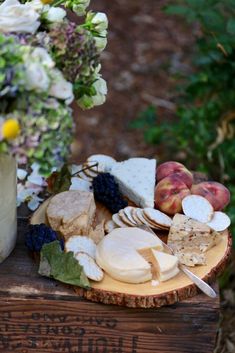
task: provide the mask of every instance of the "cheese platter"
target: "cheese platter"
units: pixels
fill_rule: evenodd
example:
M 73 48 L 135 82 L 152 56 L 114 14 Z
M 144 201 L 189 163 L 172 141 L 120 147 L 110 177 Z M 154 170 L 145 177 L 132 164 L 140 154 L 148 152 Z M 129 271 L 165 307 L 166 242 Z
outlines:
M 176 170 L 178 176 L 173 178 L 175 199 L 171 200 L 172 194 L 167 198 L 169 188 L 158 189 L 160 182 L 169 182 L 165 174 L 155 186 L 155 177 L 160 178 L 164 168 L 158 173 L 155 159 L 135 158 L 122 162 L 116 162 L 111 156 L 97 155 L 88 158 L 84 166 L 92 166 L 88 176 L 92 179 L 89 191 L 81 189 L 81 183 L 77 187 L 48 198 L 31 217 L 31 226 L 45 224 L 63 237 L 65 254 L 71 252 L 83 269 L 89 281 L 89 287 L 75 285 L 74 290 L 80 296 L 92 301 L 129 307 L 154 308 L 175 303 L 198 294 L 198 288 L 179 268 L 178 263 L 186 264 L 195 275 L 207 282 L 212 282 L 224 269 L 230 256 L 232 241 L 228 228 L 230 224 L 222 211 L 223 206 L 214 207 L 205 197 L 190 192 L 193 182 L 189 180 L 191 174 Z M 167 254 L 161 245 L 163 240 L 174 248 L 174 255 Z M 195 219 L 194 212 L 198 208 L 196 214 L 203 215 L 208 211 L 208 217 L 202 221 Z M 146 225 L 152 229 L 156 235 L 140 228 L 141 225 Z M 98 165 L 93 166 L 94 160 L 98 160 Z M 82 178 L 85 171 L 76 177 Z M 141 176 L 141 165 L 145 170 Z M 165 199 L 160 195 L 163 189 Z M 181 185 L 185 177 L 186 184 Z M 224 205 L 229 199 L 224 198 Z M 118 193 L 114 188 L 118 185 Z M 44 271 L 38 272 L 45 276 Z M 179 191 L 175 191 L 179 184 Z

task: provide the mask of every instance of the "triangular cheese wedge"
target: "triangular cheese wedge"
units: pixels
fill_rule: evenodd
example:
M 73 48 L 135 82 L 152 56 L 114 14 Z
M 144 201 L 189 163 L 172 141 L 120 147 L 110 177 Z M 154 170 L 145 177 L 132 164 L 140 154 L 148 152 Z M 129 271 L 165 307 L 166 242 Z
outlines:
M 166 281 L 178 274 L 179 271 L 178 266 L 178 260 L 176 256 L 165 253 L 152 249 L 152 263 L 155 270 L 156 270 L 159 281 Z
M 138 158 L 132 158 L 128 160 L 114 164 L 112 168 L 110 173 L 114 176 L 119 186 L 121 193 L 138 206 L 143 208 L 148 207 L 154 208 L 154 191 L 155 187 L 156 165 L 156 159 Z

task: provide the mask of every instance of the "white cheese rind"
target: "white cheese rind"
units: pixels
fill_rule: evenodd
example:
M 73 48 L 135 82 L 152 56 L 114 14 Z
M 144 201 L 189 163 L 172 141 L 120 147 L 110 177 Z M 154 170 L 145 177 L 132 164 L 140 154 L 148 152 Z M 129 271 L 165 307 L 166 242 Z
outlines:
M 162 241 L 156 236 L 143 230 L 134 227 L 132 228 L 118 228 L 114 230 L 103 239 L 98 245 L 96 251 L 96 261 L 100 267 L 108 273 L 114 279 L 129 283 L 142 283 L 151 280 L 152 276 L 150 264 L 137 252 L 144 248 L 154 248 L 162 251 Z
M 156 164 L 156 159 L 138 158 L 132 158 L 128 160 L 114 164 L 112 168 L 110 173 L 114 176 L 119 186 L 121 193 L 132 201 L 138 206 L 143 208 L 148 207 L 154 208 L 154 192 L 155 186 Z

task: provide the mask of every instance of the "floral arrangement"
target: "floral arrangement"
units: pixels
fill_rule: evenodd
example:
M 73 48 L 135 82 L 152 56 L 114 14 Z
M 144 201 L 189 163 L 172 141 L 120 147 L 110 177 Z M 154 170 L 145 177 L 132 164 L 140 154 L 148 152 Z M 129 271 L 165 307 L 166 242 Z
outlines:
M 9 153 L 17 157 L 20 164 L 26 165 L 34 163 L 42 175 L 49 175 L 54 168 L 60 168 L 69 153 L 72 140 L 73 123 L 71 103 L 74 99 L 82 109 L 88 109 L 104 103 L 107 92 L 106 84 L 100 73 L 100 55 L 107 42 L 107 16 L 103 13 L 95 13 L 87 10 L 90 0 L 36 0 L 30 1 L 6 0 L 0 4 L 0 148 L 0 153 Z M 79 16 L 83 16 L 82 23 L 76 24 L 68 19 L 64 8 L 58 7 L 60 4 L 71 10 Z

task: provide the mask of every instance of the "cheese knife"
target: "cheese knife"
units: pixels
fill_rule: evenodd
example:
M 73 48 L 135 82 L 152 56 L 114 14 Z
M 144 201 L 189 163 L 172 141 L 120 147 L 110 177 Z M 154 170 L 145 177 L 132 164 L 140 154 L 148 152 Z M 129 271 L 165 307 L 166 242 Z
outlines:
M 179 262 L 178 266 L 181 271 L 191 279 L 191 280 L 203 293 L 212 298 L 216 298 L 217 294 L 216 293 L 211 286 L 210 286 L 204 281 L 193 273 L 184 265 Z M 146 225 L 139 225 L 138 227 L 144 230 L 148 231 L 153 234 L 156 235 L 152 229 Z M 170 252 L 170 254 L 174 255 L 174 252 L 172 248 L 168 245 L 163 242 L 162 243 L 164 247 L 164 248 Z

